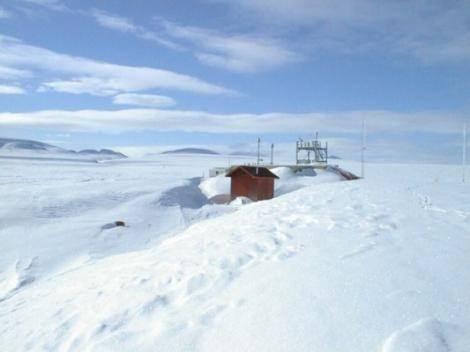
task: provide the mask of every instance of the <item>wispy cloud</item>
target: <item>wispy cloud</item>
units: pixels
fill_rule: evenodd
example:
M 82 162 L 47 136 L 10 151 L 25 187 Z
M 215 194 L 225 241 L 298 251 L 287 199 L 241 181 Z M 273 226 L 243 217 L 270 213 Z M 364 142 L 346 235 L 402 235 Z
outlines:
M 25 94 L 26 92 L 24 89 L 18 86 L 4 85 L 0 85 L 0 94 Z
M 465 60 L 470 58 L 470 2 L 441 0 L 431 1 L 357 0 L 293 0 L 289 1 L 277 0 L 243 0 L 235 2 L 227 0 L 207 0 L 211 2 L 225 2 L 229 5 L 244 8 L 248 17 L 257 14 L 258 21 L 268 21 L 271 25 L 296 26 L 304 31 L 306 39 L 310 39 L 310 45 L 314 47 L 327 47 L 352 52 L 367 50 L 387 50 L 394 53 L 411 55 L 423 61 L 444 61 Z
M 169 48 L 178 50 L 182 48 L 179 45 L 163 37 L 152 31 L 148 30 L 141 26 L 135 24 L 129 19 L 121 16 L 97 9 L 92 9 L 91 14 L 98 24 L 106 28 L 126 33 L 130 33 L 142 39 L 153 41 L 161 45 Z
M 19 69 L 14 68 L 0 65 L 0 79 L 3 80 L 9 80 L 13 79 L 15 80 L 21 78 L 25 78 L 30 77 L 33 75 L 32 74 L 29 70 Z
M 192 76 L 182 74 L 167 70 L 145 67 L 139 67 L 120 65 L 58 53 L 39 47 L 28 45 L 16 39 L 10 37 L 0 36 L 0 67 L 4 67 L 10 74 L 31 71 L 51 74 L 64 77 L 60 79 L 46 81 L 41 87 L 41 91 L 50 90 L 78 94 L 88 94 L 108 96 L 121 93 L 142 91 L 159 88 L 185 91 L 203 94 L 233 94 L 234 92 L 228 89 L 205 81 Z
M 4 8 L 0 6 L 0 19 L 5 19 L 10 18 L 12 17 L 12 13 Z
M 77 111 L 59 110 L 51 110 L 21 113 L 0 113 L 0 126 L 53 128 L 63 131 L 94 131 L 115 132 L 144 130 L 198 132 L 215 133 L 243 133 L 254 134 L 277 133 L 298 133 L 303 134 L 307 131 L 320 130 L 324 133 L 357 133 L 360 129 L 362 119 L 366 118 L 368 133 L 403 133 L 423 132 L 432 133 L 455 133 L 460 131 L 465 115 L 454 113 L 432 112 L 425 112 L 403 113 L 391 111 L 350 111 L 331 113 L 316 112 L 299 114 L 290 113 L 240 114 L 216 114 L 200 111 L 182 110 L 134 109 L 122 110 L 81 110 Z
M 133 24 L 129 19 L 116 15 L 105 12 L 100 10 L 95 9 L 91 12 L 93 16 L 100 25 L 107 28 L 124 32 L 136 32 L 139 28 Z
M 172 49 L 191 51 L 202 64 L 238 72 L 254 72 L 268 70 L 290 63 L 301 60 L 301 55 L 285 47 L 285 45 L 271 38 L 265 36 L 249 34 L 227 34 L 198 27 L 183 26 L 161 19 L 156 20 L 162 29 L 159 33 L 149 30 L 142 26 L 136 24 L 128 18 L 100 10 L 95 9 L 90 12 L 100 26 L 125 33 L 130 33 L 140 38 L 153 41 Z
M 195 56 L 201 63 L 212 66 L 239 72 L 255 72 L 273 69 L 283 65 L 301 60 L 301 55 L 285 47 L 285 45 L 270 38 L 251 34 L 226 34 L 215 31 L 197 27 L 185 26 L 178 25 L 169 21 L 159 20 L 159 23 L 165 28 L 165 32 L 170 36 L 174 38 L 186 41 L 191 46 Z
M 120 94 L 114 97 L 113 102 L 114 104 L 125 105 L 130 105 L 148 107 L 155 107 L 160 108 L 173 106 L 177 103 L 173 98 L 165 96 L 149 94 Z

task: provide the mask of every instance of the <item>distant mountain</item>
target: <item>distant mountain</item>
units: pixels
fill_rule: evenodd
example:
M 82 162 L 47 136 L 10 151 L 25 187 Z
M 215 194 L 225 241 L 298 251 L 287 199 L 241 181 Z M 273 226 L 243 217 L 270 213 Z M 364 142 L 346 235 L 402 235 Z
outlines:
M 34 151 L 65 152 L 69 152 L 62 148 L 41 142 L 31 140 L 27 140 L 4 138 L 0 138 L 0 150 L 25 150 Z
M 108 156 L 113 156 L 119 158 L 127 158 L 127 156 L 122 153 L 113 151 L 114 150 L 106 149 L 97 150 L 91 149 L 87 149 L 76 152 L 78 154 L 85 155 L 89 155 Z
M 212 150 L 200 148 L 180 148 L 182 149 L 178 149 L 166 151 L 162 152 L 162 154 L 199 154 L 214 155 L 218 155 L 220 154 Z
M 79 151 L 69 150 L 45 143 L 37 141 L 6 138 L 0 138 L 0 152 L 3 157 L 15 157 L 19 158 L 24 157 L 31 157 L 44 156 L 51 157 L 60 155 L 61 158 L 68 157 L 92 157 L 97 160 L 110 159 L 127 158 L 127 156 L 121 153 L 108 149 L 103 149 L 99 150 L 89 149 Z
M 342 159 L 341 157 L 333 155 L 329 156 L 328 155 L 328 159 L 339 159 L 337 160 Z

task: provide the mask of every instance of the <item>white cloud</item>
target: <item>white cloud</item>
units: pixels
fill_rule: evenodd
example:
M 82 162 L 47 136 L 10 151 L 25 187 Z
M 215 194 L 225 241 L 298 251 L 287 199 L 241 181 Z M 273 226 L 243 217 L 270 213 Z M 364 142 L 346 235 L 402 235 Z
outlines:
M 168 48 L 178 50 L 182 48 L 179 45 L 171 41 L 166 39 L 154 32 L 147 30 L 143 27 L 135 24 L 129 19 L 121 16 L 100 10 L 95 9 L 91 11 L 91 15 L 92 15 L 99 25 L 106 28 L 122 32 L 134 34 L 136 36 L 142 39 L 153 41 Z
M 23 88 L 16 86 L 4 85 L 0 85 L 0 94 L 25 94 L 26 92 Z
M 93 16 L 100 25 L 107 28 L 124 32 L 133 32 L 137 31 L 137 27 L 129 20 L 123 17 L 119 16 L 95 9 L 91 12 Z
M 6 80 L 24 78 L 31 77 L 32 75 L 31 71 L 20 69 L 16 69 L 11 67 L 3 66 L 0 65 L 0 79 L 2 80 Z
M 235 2 L 227 0 L 208 0 L 212 2 L 224 2 L 232 6 L 244 8 L 247 17 L 256 14 L 257 20 L 266 21 L 275 26 L 296 26 L 304 30 L 304 40 L 310 39 L 312 47 L 327 47 L 352 52 L 367 50 L 381 50 L 386 49 L 391 52 L 412 55 L 423 61 L 442 61 L 465 60 L 470 58 L 470 2 L 441 0 L 430 1 L 360 0 L 242 0 Z
M 130 33 L 142 39 L 150 40 L 172 49 L 185 50 L 183 46 L 174 40 L 185 41 L 185 46 L 190 46 L 196 58 L 203 64 L 238 72 L 253 72 L 272 69 L 301 59 L 301 55 L 286 48 L 280 43 L 268 37 L 249 35 L 230 35 L 197 27 L 181 26 L 161 19 L 157 20 L 163 29 L 162 34 L 158 34 L 134 23 L 128 18 L 100 10 L 95 9 L 90 12 L 100 26 L 125 33 Z
M 76 111 L 60 110 L 51 110 L 21 113 L 0 113 L 0 126 L 23 127 L 41 127 L 58 129 L 64 131 L 89 131 L 116 132 L 142 130 L 199 132 L 218 133 L 249 133 L 253 134 L 276 133 L 294 133 L 303 134 L 319 130 L 323 133 L 359 133 L 362 118 L 367 119 L 367 128 L 369 133 L 379 133 L 383 132 L 394 133 L 408 132 L 431 133 L 459 133 L 464 116 L 456 113 L 428 112 L 404 113 L 389 111 L 351 111 L 331 113 L 316 112 L 299 114 L 287 113 L 245 114 L 215 114 L 201 111 L 179 110 L 139 109 L 109 110 L 80 110 Z
M 252 35 L 231 35 L 196 27 L 182 26 L 166 21 L 159 21 L 164 27 L 167 34 L 174 38 L 187 41 L 193 46 L 193 50 L 197 59 L 204 64 L 238 72 L 254 72 L 272 69 L 287 64 L 301 60 L 301 55 L 288 49 L 278 42 L 270 38 Z
M 121 105 L 130 105 L 148 107 L 156 107 L 158 108 L 174 106 L 176 103 L 176 101 L 170 97 L 158 95 L 150 94 L 119 94 L 113 98 L 113 103 Z
M 73 94 L 89 94 L 97 96 L 109 96 L 117 94 L 123 89 L 111 79 L 106 79 L 95 77 L 77 77 L 67 81 L 56 81 L 46 82 L 41 85 L 38 90 L 40 92 L 54 91 Z
M 63 76 L 63 78 L 45 82 L 40 90 L 51 90 L 79 94 L 86 93 L 96 95 L 113 95 L 123 92 L 134 92 L 157 88 L 179 90 L 204 94 L 233 94 L 234 92 L 221 86 L 215 85 L 194 77 L 166 70 L 144 67 L 137 67 L 120 65 L 58 53 L 42 48 L 25 44 L 13 38 L 0 35 L 0 66 L 20 72 L 27 70 Z

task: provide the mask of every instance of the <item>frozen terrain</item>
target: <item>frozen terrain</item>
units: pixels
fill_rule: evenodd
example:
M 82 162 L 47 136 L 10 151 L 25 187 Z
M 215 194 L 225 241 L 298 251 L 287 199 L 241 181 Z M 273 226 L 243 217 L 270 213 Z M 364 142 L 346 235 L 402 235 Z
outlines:
M 227 165 L 222 156 L 159 155 L 151 158 L 114 161 L 101 164 L 49 161 L 0 160 L 0 351 L 292 351 L 469 352 L 470 346 L 470 185 L 460 183 L 459 169 L 453 166 L 421 165 L 371 164 L 363 181 L 338 182 L 337 175 L 293 176 L 286 169 L 275 170 L 282 179 L 276 186 L 276 199 L 244 205 L 210 205 L 204 196 L 227 188 L 226 179 L 204 181 L 199 191 L 197 181 L 210 167 Z M 356 173 L 358 164 L 341 161 L 341 166 Z M 113 222 L 125 221 L 126 227 L 113 227 Z
M 30 140 L 3 138 L 0 138 L 0 159 L 21 160 L 47 160 L 64 161 L 87 162 L 96 162 L 126 158 L 126 155 L 109 149 L 93 150 L 95 149 L 88 149 L 77 151 L 64 149 L 56 146 L 41 142 Z

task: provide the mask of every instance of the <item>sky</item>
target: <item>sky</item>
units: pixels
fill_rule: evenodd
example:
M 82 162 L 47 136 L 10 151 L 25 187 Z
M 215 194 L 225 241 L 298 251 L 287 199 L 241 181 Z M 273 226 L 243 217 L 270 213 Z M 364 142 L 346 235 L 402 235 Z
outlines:
M 376 160 L 439 162 L 460 162 L 461 132 L 464 122 L 470 122 L 470 1 L 438 0 L 289 0 L 199 0 L 120 1 L 113 0 L 0 0 L 0 137 L 35 139 L 74 149 L 111 147 L 117 149 L 131 147 L 147 150 L 164 145 L 196 145 L 237 149 L 252 148 L 260 135 L 266 148 L 271 143 L 294 145 L 296 138 L 310 139 L 318 130 L 321 137 L 329 141 L 330 153 L 349 158 L 359 158 L 362 119 L 366 125 L 368 158 Z

